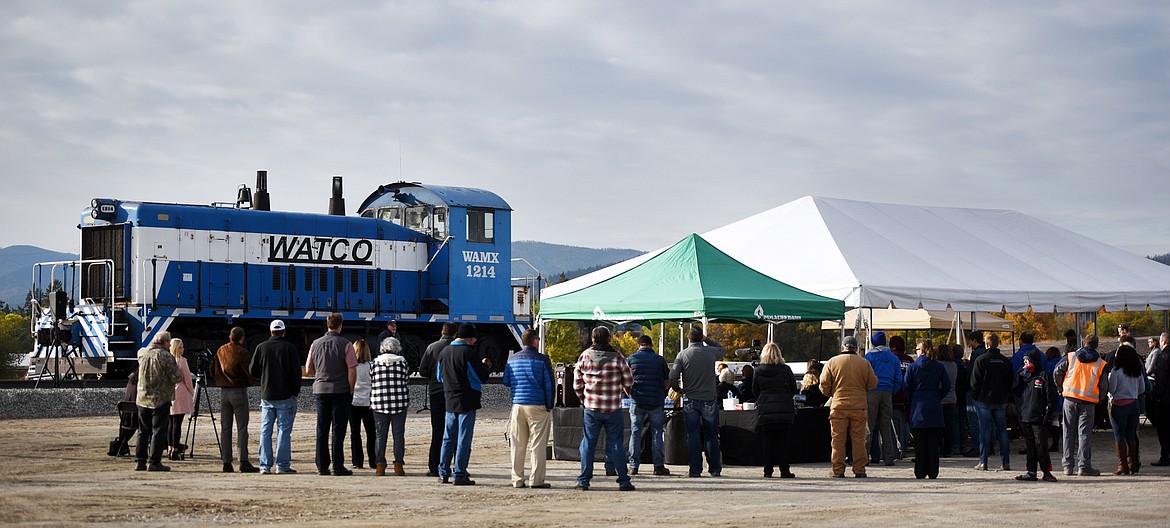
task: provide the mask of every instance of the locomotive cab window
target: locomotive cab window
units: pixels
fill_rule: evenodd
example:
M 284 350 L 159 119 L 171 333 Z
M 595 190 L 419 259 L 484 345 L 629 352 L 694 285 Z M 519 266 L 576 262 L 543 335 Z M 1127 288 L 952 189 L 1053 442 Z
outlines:
M 384 207 L 379 209 L 378 214 L 379 219 L 391 222 L 397 225 L 403 225 L 402 218 L 402 212 L 400 208 L 396 207 Z
M 432 215 L 434 234 L 434 238 L 442 240 L 447 237 L 448 228 L 447 224 L 448 210 L 444 207 L 437 207 L 433 210 Z
M 469 209 L 467 213 L 467 240 L 471 242 L 485 242 L 489 243 L 494 242 L 494 212 L 489 210 L 483 210 Z
M 430 215 L 427 206 L 410 206 L 406 208 L 404 218 L 404 226 L 419 233 L 430 234 Z

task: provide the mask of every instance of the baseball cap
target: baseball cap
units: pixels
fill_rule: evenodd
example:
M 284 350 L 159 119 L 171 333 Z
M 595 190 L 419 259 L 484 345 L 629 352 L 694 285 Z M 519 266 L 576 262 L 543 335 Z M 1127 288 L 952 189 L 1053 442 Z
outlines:
M 270 322 L 270 331 L 281 331 L 285 330 L 285 323 L 281 320 L 277 319 Z

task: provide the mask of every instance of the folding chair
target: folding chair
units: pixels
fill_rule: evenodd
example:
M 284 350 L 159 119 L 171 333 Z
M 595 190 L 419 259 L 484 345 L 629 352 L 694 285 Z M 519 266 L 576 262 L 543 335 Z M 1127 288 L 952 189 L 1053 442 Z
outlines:
M 129 441 L 139 429 L 138 411 L 136 403 L 131 401 L 120 401 L 117 406 L 120 421 L 118 437 L 110 442 L 109 456 L 130 456 Z

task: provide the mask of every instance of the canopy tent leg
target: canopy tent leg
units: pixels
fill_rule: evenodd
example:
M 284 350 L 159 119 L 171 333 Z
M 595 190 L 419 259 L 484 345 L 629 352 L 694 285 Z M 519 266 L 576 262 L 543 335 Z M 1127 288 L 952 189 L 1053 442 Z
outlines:
M 868 324 L 865 320 L 864 309 L 858 309 L 854 324 L 854 335 L 856 336 L 859 330 L 864 324 Z M 845 328 L 844 324 L 841 327 L 841 336 L 842 341 L 846 335 Z
M 973 332 L 977 327 L 977 319 L 976 321 L 977 314 L 975 311 L 971 311 L 970 314 L 970 326 Z M 978 346 L 977 344 L 976 347 Z
M 539 338 L 539 351 L 543 354 L 547 355 L 546 347 L 545 346 L 547 330 L 547 321 L 543 320 L 540 320 L 537 322 L 537 326 Z
M 862 334 L 863 340 L 859 349 L 863 355 L 864 351 L 868 346 L 874 330 L 873 325 L 873 311 L 872 307 L 868 309 L 868 319 L 865 323 L 865 332 Z
M 680 340 L 679 347 L 680 345 L 679 351 L 683 350 L 686 348 L 685 344 L 686 334 L 683 330 L 685 325 L 680 320 L 679 325 L 679 330 Z
M 776 342 L 774 340 L 774 324 L 768 321 L 767 326 L 767 341 L 770 343 Z
M 665 323 L 661 323 L 660 326 L 659 351 L 659 355 L 664 357 L 664 350 L 665 328 Z

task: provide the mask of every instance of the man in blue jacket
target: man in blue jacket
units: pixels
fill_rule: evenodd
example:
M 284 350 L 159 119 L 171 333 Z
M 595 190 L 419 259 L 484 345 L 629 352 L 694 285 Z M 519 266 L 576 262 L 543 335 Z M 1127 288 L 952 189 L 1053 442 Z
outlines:
M 525 477 L 525 455 L 529 457 L 532 463 L 531 488 L 550 488 L 549 484 L 545 482 L 546 468 L 546 448 L 551 420 L 550 412 L 553 407 L 555 397 L 553 368 L 548 356 L 539 352 L 539 335 L 536 330 L 528 329 L 521 336 L 523 348 L 509 358 L 506 364 L 502 383 L 511 389 L 513 404 L 509 428 L 509 432 L 512 461 L 512 483 L 514 488 L 528 488 Z
M 652 457 L 654 468 L 654 474 L 662 476 L 671 474 L 664 464 L 664 405 L 669 373 L 669 368 L 665 360 L 652 350 L 652 339 L 648 336 L 644 335 L 638 338 L 639 349 L 628 360 L 633 376 L 633 384 L 629 391 L 634 404 L 630 406 L 631 429 L 628 460 L 631 475 L 637 475 L 641 456 L 642 439 L 645 429 L 644 425 L 648 420 L 651 439 Z
M 1047 370 L 1044 355 L 1034 343 L 1034 335 L 1029 332 L 1022 332 L 1019 337 L 1020 347 L 1011 359 L 1013 371 L 1017 373 L 1024 368 L 1024 358 L 1033 350 L 1039 353 L 1039 363 L 1034 365 L 1034 367 L 1043 370 Z
M 441 450 L 439 470 L 440 482 L 445 484 L 452 482 L 449 478 L 454 477 L 453 485 L 462 486 L 475 485 L 475 481 L 470 479 L 468 469 L 477 410 L 481 407 L 482 394 L 481 390 L 482 380 L 486 379 L 490 370 L 490 362 L 481 356 L 475 347 L 477 332 L 474 324 L 464 323 L 459 326 L 455 340 L 441 351 L 438 358 L 438 379 L 443 385 L 446 402 L 445 427 Z M 452 472 L 452 460 L 455 466 Z
M 902 387 L 902 372 L 900 359 L 886 346 L 886 337 L 884 332 L 878 331 L 871 336 L 872 349 L 867 352 L 864 357 L 871 365 L 878 379 L 878 385 L 867 392 L 868 404 L 868 428 L 866 436 L 866 446 L 872 446 L 874 430 L 879 431 L 883 459 L 886 466 L 893 466 L 898 453 L 894 435 L 892 395 Z

